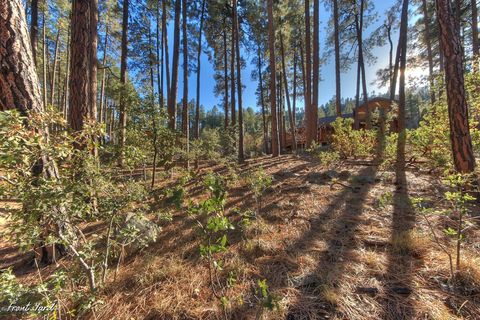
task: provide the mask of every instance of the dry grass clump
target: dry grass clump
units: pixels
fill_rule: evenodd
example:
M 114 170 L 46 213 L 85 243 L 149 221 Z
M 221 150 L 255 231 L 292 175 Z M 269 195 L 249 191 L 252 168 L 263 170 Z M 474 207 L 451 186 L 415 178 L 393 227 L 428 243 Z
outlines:
M 407 230 L 394 233 L 391 240 L 391 244 L 394 252 L 398 254 L 405 255 L 411 255 L 416 257 L 420 257 L 424 255 L 430 246 L 431 248 L 431 243 L 427 237 L 423 234 L 415 230 Z

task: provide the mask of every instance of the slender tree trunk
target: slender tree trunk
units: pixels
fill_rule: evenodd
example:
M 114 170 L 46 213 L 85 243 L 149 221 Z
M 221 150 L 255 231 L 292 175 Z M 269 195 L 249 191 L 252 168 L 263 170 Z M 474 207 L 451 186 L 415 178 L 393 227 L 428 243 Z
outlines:
M 422 5 L 424 24 L 424 33 L 423 33 L 425 45 L 426 45 L 429 70 L 430 95 L 430 98 L 432 105 L 435 101 L 435 94 L 433 88 L 434 83 L 433 74 L 433 58 L 430 37 L 431 33 L 430 32 L 430 21 L 427 4 L 427 0 L 422 0 Z
M 276 93 L 276 69 L 275 62 L 276 64 L 275 53 L 275 32 L 273 10 L 273 0 L 267 0 L 268 26 L 269 55 L 270 79 L 270 95 L 271 117 L 271 149 L 273 157 L 279 157 L 279 145 L 277 127 Z
M 336 115 L 340 117 L 342 112 L 341 109 L 341 85 L 340 62 L 340 54 L 339 31 L 339 26 L 338 19 L 339 21 L 338 8 L 338 0 L 333 0 L 333 9 L 334 31 L 335 53 L 335 58 L 336 92 L 336 98 L 335 102 L 336 106 Z
M 188 98 L 188 49 L 187 26 L 187 0 L 182 0 L 182 18 L 183 40 L 183 98 L 182 127 L 182 131 L 184 136 L 186 140 L 185 144 L 186 154 L 186 168 L 189 169 L 189 121 Z
M 156 118 L 157 112 L 155 102 L 155 97 L 154 93 L 155 89 L 154 76 L 154 70 L 153 49 L 153 41 L 151 33 L 151 27 L 150 22 L 148 27 L 149 49 L 149 53 L 150 61 L 149 59 L 150 69 L 150 83 L 152 94 L 151 101 L 152 113 L 151 118 L 152 116 L 152 128 L 153 134 L 152 138 L 153 152 L 153 163 L 151 185 L 152 190 L 155 185 L 156 173 L 157 157 L 158 153 L 157 138 L 157 127 Z M 158 33 L 157 35 L 157 41 L 158 39 Z
M 357 74 L 356 82 L 356 86 L 355 103 L 354 122 L 354 127 L 357 131 L 360 127 L 359 108 L 360 92 L 360 88 L 361 66 L 360 59 L 358 59 L 357 66 L 357 71 L 356 76 Z
M 297 89 L 297 64 L 298 60 L 296 48 L 295 49 L 294 53 L 293 68 L 293 104 L 292 117 L 295 129 L 295 134 L 296 132 L 296 109 Z
M 236 124 L 236 108 L 235 87 L 235 58 L 236 54 L 235 47 L 235 29 L 233 26 L 233 18 L 232 16 L 231 49 L 230 73 L 231 85 L 231 124 L 233 128 Z
M 127 66 L 128 44 L 128 31 L 129 9 L 129 0 L 123 0 L 122 36 L 121 45 L 121 58 L 120 77 L 120 81 L 122 89 L 120 100 L 120 105 L 119 124 L 120 128 L 119 133 L 119 146 L 120 150 L 119 159 L 119 165 L 122 166 L 124 165 L 125 148 L 126 138 L 127 114 L 126 97 L 125 98 L 127 81 L 126 76 Z
M 176 0 L 175 3 L 174 41 L 173 55 L 172 70 L 172 76 L 171 83 L 169 100 L 168 104 L 169 126 L 170 130 L 176 130 L 176 107 L 177 101 L 178 79 L 178 74 L 180 43 L 180 26 L 181 4 L 181 0 Z
M 436 0 L 436 5 L 441 41 L 441 48 L 445 58 L 445 77 L 448 106 L 450 125 L 450 134 L 454 164 L 457 171 L 461 173 L 469 173 L 474 172 L 475 166 L 475 160 L 472 148 L 472 143 L 469 128 L 468 108 L 464 84 L 462 47 L 459 32 L 455 25 L 455 19 L 448 0 Z
M 71 34 L 71 29 L 70 31 L 71 25 L 68 30 L 67 41 L 67 52 L 66 69 L 64 82 L 64 86 L 65 90 L 64 89 L 63 106 L 63 115 L 65 120 L 68 120 L 69 115 L 69 90 L 70 68 L 70 56 L 71 38 L 70 40 Z
M 238 15 L 237 10 L 237 0 L 233 0 L 233 27 L 235 31 L 235 39 L 236 61 L 237 83 L 238 107 L 239 136 L 238 155 L 238 159 L 241 164 L 244 160 L 244 129 L 243 116 L 242 93 L 241 68 L 240 43 L 239 38 L 240 38 L 239 29 Z
M 48 68 L 47 49 L 46 28 L 46 16 L 45 12 L 46 8 L 44 7 L 42 11 L 43 22 L 42 29 L 42 33 L 43 43 L 42 47 L 43 51 L 43 57 L 42 61 L 43 73 L 42 72 L 43 78 L 43 103 L 45 108 L 46 108 L 48 104 L 47 97 L 47 78 Z
M 170 69 L 169 52 L 168 39 L 167 18 L 168 13 L 167 11 L 166 4 L 166 0 L 162 0 L 162 27 L 163 41 L 165 57 L 165 64 L 164 62 L 166 73 L 167 95 L 167 106 L 170 100 L 170 92 L 171 88 L 170 79 Z
M 104 44 L 103 49 L 102 70 L 102 76 L 100 94 L 100 117 L 99 121 L 102 122 L 103 120 L 105 106 L 104 99 L 105 95 L 106 77 L 106 64 L 108 45 L 109 28 L 108 27 L 108 19 L 106 22 L 106 26 Z M 107 16 L 108 18 L 108 14 L 107 12 Z
M 296 151 L 296 144 L 295 127 L 292 110 L 291 107 L 289 91 L 287 77 L 286 72 L 285 57 L 285 53 L 282 32 L 280 32 L 280 33 L 281 56 L 282 65 L 283 81 L 285 85 L 285 93 L 287 102 L 288 112 L 292 143 L 292 150 Z
M 228 77 L 228 68 L 227 41 L 227 36 L 226 17 L 224 17 L 223 41 L 224 66 L 224 105 L 225 119 L 224 124 L 225 128 L 227 128 L 229 124 L 229 115 L 228 117 L 229 109 L 229 98 Z
M 197 77 L 196 100 L 195 118 L 194 129 L 194 138 L 199 140 L 200 132 L 200 79 L 201 63 L 202 41 L 202 33 L 203 29 L 204 17 L 206 1 L 202 0 L 202 8 L 200 20 L 199 34 L 198 41 L 197 64 Z
M 306 137 L 306 142 L 307 146 L 310 146 L 314 139 L 315 134 L 316 133 L 312 132 L 313 127 L 312 122 L 313 122 L 312 101 L 312 73 L 311 60 L 312 56 L 311 49 L 311 39 L 310 16 L 310 0 L 305 0 L 305 30 L 306 34 L 305 45 L 306 74 L 305 103 L 305 115 Z
M 163 98 L 164 100 L 163 93 L 163 44 L 162 40 L 163 38 L 161 34 L 160 28 L 161 24 L 160 11 L 160 3 L 161 2 L 157 1 L 156 12 L 156 55 L 157 79 L 158 101 L 159 107 L 161 108 L 163 104 Z
M 472 25 L 471 30 L 472 28 L 472 49 L 473 59 L 478 58 L 479 50 L 478 28 L 478 18 L 477 1 L 475 0 L 471 0 L 472 19 L 471 23 Z M 474 61 L 474 65 L 476 69 L 478 65 L 479 64 Z
M 280 150 L 283 153 L 285 149 L 284 131 L 283 110 L 283 102 L 282 87 L 283 89 L 282 72 L 277 75 L 278 82 L 277 91 L 277 106 L 279 123 L 278 126 L 279 130 Z
M 89 40 L 89 70 L 90 74 L 89 85 L 89 91 L 90 117 L 91 121 L 95 121 L 98 115 L 97 108 L 97 88 L 98 84 L 97 79 L 97 74 L 98 64 L 97 57 L 98 35 L 98 0 L 90 0 L 90 18 L 89 25 L 90 29 Z M 94 152 L 97 156 L 97 149 L 95 148 Z
M 406 107 L 405 84 L 406 58 L 407 50 L 407 43 L 408 21 L 408 10 L 409 0 L 403 0 L 401 21 L 400 30 L 400 34 L 401 34 L 398 46 L 400 49 L 399 68 L 399 97 L 397 121 L 398 121 L 398 130 L 399 134 L 397 142 L 397 159 L 396 163 L 397 167 L 397 172 L 401 172 L 405 170 L 405 154 L 406 132 L 406 122 L 405 115 Z M 397 174 L 397 184 L 400 185 L 407 182 L 403 181 L 404 174 Z
M 31 3 L 31 20 L 30 39 L 32 48 L 33 60 L 36 66 L 37 64 L 37 59 L 38 37 L 38 0 L 32 0 Z
M 313 0 L 314 11 L 313 22 L 313 54 L 312 87 L 312 91 L 311 114 L 309 130 L 307 128 L 307 144 L 311 144 L 313 142 L 318 140 L 318 110 L 319 88 L 319 21 L 319 0 Z
M 60 27 L 58 27 L 55 43 L 55 50 L 53 62 L 53 69 L 52 73 L 50 89 L 51 89 L 50 96 L 50 101 L 51 105 L 55 104 L 54 100 L 55 92 L 55 88 L 56 74 L 58 62 L 58 55 L 59 45 L 58 47 L 60 32 Z
M 357 36 L 358 48 L 358 57 L 361 75 L 362 83 L 363 99 L 364 101 L 366 118 L 365 121 L 366 125 L 366 129 L 371 129 L 371 114 L 370 109 L 368 106 L 368 98 L 366 82 L 365 65 L 363 53 L 363 22 L 364 4 L 364 0 L 360 0 L 360 13 L 355 15 L 355 20 Z
M 261 49 L 260 42 L 257 43 L 258 47 L 257 53 L 258 55 L 258 69 L 259 81 L 260 101 L 262 113 L 262 121 L 263 127 L 264 143 L 265 153 L 267 154 L 269 153 L 268 142 L 268 131 L 266 120 L 265 106 L 264 99 L 263 77 L 262 76 L 262 54 Z

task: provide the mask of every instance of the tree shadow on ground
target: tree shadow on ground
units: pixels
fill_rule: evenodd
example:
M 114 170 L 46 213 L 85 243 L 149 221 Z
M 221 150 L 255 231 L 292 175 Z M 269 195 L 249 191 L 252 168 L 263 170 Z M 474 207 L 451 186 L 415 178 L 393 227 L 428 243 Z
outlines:
M 385 296 L 382 305 L 382 319 L 394 320 L 399 319 L 414 319 L 414 292 L 412 275 L 415 269 L 415 265 L 422 262 L 415 255 L 414 241 L 412 232 L 415 226 L 415 211 L 409 198 L 408 193 L 408 186 L 405 168 L 405 141 L 399 137 L 397 147 L 397 155 L 395 172 L 396 178 L 396 189 L 393 195 L 393 207 L 390 244 L 388 251 L 388 264 L 384 282 L 384 291 Z

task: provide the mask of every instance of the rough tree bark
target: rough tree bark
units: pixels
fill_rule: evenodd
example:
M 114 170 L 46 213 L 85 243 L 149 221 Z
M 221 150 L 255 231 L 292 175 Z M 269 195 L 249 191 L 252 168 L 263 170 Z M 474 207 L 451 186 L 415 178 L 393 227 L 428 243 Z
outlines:
M 69 124 L 72 130 L 76 132 L 83 130 L 85 119 L 92 119 L 95 114 L 93 109 L 96 104 L 96 43 L 92 45 L 93 33 L 96 33 L 96 28 L 92 31 L 92 28 L 97 26 L 91 23 L 96 10 L 95 6 L 96 4 L 95 0 L 88 0 L 84 1 L 75 1 L 72 12 L 71 37 L 70 49 L 71 53 L 70 62 L 70 78 L 69 85 L 71 94 L 69 98 L 70 111 L 69 116 Z M 81 145 L 76 146 L 81 148 Z
M 263 134 L 264 136 L 264 145 L 265 153 L 267 154 L 269 153 L 268 142 L 268 135 L 265 109 L 264 96 L 263 78 L 262 73 L 262 55 L 260 43 L 258 43 L 257 55 L 258 63 L 258 67 L 257 65 L 258 71 L 259 81 L 260 101 L 262 113 Z
M 450 128 L 450 134 L 454 164 L 457 171 L 461 173 L 470 173 L 474 171 L 475 167 L 475 160 L 472 148 L 472 143 L 469 128 L 468 108 L 464 84 L 463 67 L 463 56 L 460 36 L 456 25 L 455 18 L 448 0 L 436 0 L 437 17 L 438 19 L 441 43 L 441 48 L 444 55 L 445 63 L 445 76 L 446 90 L 448 105 Z

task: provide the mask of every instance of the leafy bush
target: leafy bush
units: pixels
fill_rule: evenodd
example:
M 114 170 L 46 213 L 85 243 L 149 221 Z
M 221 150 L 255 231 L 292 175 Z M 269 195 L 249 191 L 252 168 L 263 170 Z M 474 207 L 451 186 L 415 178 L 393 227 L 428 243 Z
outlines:
M 377 132 L 373 130 L 353 130 L 353 119 L 349 118 L 337 118 L 332 124 L 334 131 L 332 138 L 332 149 L 338 153 L 341 159 L 354 158 L 365 158 L 374 154 L 374 149 L 376 145 Z

